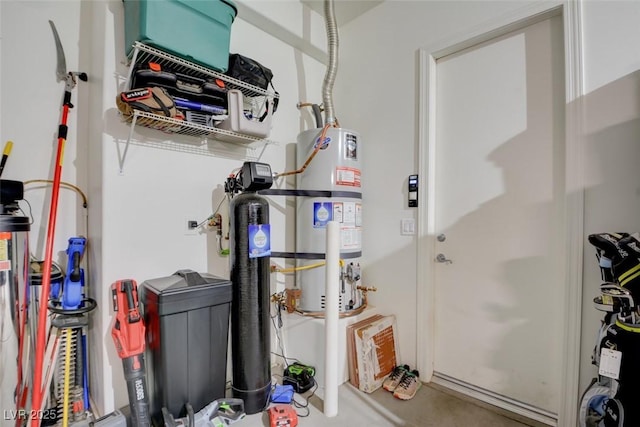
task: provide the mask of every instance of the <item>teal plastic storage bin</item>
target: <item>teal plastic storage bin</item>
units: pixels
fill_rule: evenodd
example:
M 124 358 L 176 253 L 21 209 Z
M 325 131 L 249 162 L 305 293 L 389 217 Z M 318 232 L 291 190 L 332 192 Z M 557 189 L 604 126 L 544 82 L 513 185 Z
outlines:
M 124 0 L 125 24 L 125 48 L 128 56 L 131 52 L 134 42 L 139 41 L 174 54 L 185 59 L 225 73 L 228 67 L 230 32 L 231 26 L 237 14 L 237 9 L 231 0 Z

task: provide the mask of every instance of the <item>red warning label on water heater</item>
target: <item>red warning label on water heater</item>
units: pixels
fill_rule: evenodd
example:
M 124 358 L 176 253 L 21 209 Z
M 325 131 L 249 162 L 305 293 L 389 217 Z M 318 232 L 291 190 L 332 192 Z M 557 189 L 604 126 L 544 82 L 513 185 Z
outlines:
M 336 185 L 340 185 L 356 187 L 361 187 L 361 174 L 360 170 L 355 168 L 349 167 L 336 167 Z

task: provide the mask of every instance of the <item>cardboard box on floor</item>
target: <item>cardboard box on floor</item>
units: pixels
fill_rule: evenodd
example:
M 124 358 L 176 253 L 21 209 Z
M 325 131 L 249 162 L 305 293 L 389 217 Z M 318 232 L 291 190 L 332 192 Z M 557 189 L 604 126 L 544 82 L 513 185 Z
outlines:
M 359 388 L 359 379 L 358 364 L 355 341 L 355 331 L 363 327 L 372 323 L 373 321 L 381 319 L 383 316 L 379 314 L 375 315 L 355 323 L 347 326 L 347 350 L 348 362 L 349 380 L 351 384 L 358 388 Z
M 375 315 L 347 327 L 347 341 L 349 376 L 351 384 L 360 390 L 370 393 L 381 387 L 384 380 L 397 364 L 399 344 L 395 316 L 391 315 L 387 316 Z

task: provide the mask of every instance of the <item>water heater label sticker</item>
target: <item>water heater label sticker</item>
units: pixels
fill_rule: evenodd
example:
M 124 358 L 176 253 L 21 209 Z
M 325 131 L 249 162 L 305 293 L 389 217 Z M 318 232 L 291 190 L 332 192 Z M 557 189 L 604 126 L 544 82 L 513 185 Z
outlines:
M 343 223 L 346 225 L 354 226 L 356 223 L 356 203 L 354 202 L 344 202 L 344 219 Z
M 333 207 L 331 202 L 314 202 L 313 211 L 313 228 L 326 228 L 327 223 L 333 220 Z
M 340 244 L 342 250 L 351 249 L 358 249 L 361 247 L 360 242 L 360 231 L 358 228 L 350 227 L 342 227 L 341 230 L 341 246 Z
M 336 167 L 336 184 L 345 186 L 360 187 L 361 185 L 361 173 L 359 169 L 348 167 Z
M 357 137 L 352 134 L 347 134 L 344 142 L 345 144 L 344 151 L 346 159 L 357 160 Z
M 339 223 L 343 223 L 344 222 L 343 215 L 344 211 L 344 207 L 342 202 L 333 202 L 333 220 Z
M 355 221 L 356 227 L 362 227 L 362 206 L 360 203 L 356 203 L 355 206 Z
M 269 256 L 271 252 L 270 247 L 270 224 L 249 224 L 249 258 L 255 258 Z

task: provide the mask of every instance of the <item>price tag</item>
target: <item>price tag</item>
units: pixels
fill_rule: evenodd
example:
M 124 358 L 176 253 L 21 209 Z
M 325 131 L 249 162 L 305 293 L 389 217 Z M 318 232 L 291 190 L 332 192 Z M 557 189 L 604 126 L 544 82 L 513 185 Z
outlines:
M 615 379 L 619 379 L 620 368 L 621 364 L 622 353 L 619 351 L 606 348 L 602 348 L 601 353 L 599 370 L 599 374 L 607 377 Z

